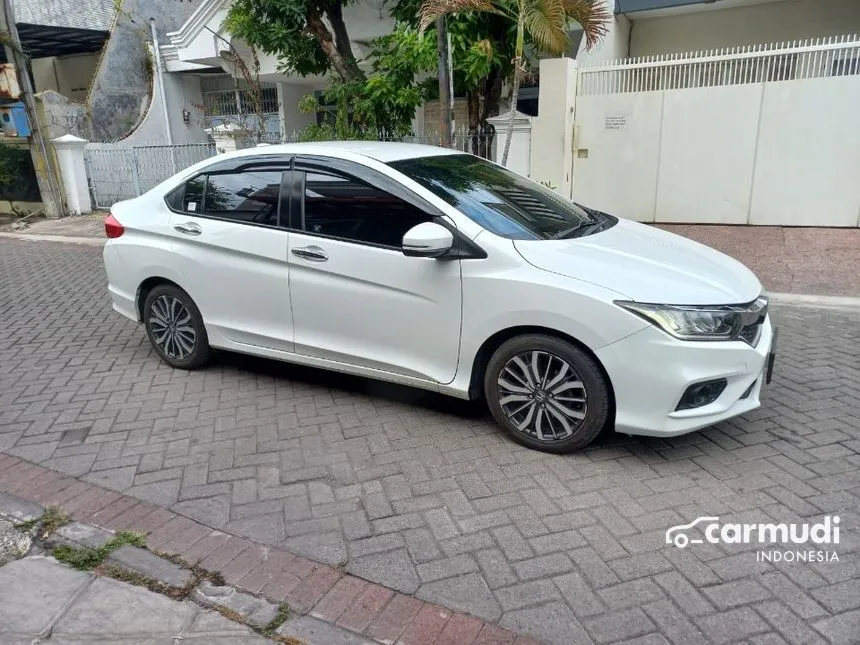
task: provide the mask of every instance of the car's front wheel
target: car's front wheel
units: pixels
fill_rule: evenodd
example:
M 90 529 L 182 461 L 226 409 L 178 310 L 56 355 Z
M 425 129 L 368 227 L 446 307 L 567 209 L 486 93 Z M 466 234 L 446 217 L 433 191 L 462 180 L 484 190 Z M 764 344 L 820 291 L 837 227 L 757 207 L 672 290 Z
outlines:
M 599 434 L 609 418 L 611 401 L 608 383 L 593 358 L 574 345 L 558 338 L 540 334 L 514 337 L 502 344 L 491 357 L 484 376 L 484 392 L 490 410 L 496 422 L 517 441 L 529 447 L 548 452 L 563 453 L 583 448 Z
M 149 340 L 160 357 L 172 367 L 188 370 L 199 368 L 209 360 L 211 351 L 202 317 L 197 307 L 188 294 L 173 285 L 163 284 L 155 287 L 147 294 L 143 308 L 143 320 Z

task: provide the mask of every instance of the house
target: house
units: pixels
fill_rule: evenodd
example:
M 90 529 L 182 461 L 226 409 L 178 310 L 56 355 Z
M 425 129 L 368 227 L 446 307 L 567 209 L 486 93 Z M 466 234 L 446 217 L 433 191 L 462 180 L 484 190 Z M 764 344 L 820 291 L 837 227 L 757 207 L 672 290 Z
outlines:
M 579 30 L 572 30 L 572 47 L 568 55 L 586 62 L 716 49 L 836 35 L 860 30 L 860 4 L 854 0 L 607 0 L 615 15 L 609 34 L 594 51 L 584 52 Z M 168 74 L 179 77 L 186 93 L 200 96 L 206 128 L 238 118 L 237 104 L 242 103 L 242 90 L 227 56 L 231 46 L 240 52 L 246 49 L 222 28 L 230 0 L 200 0 L 194 12 L 179 29 L 168 34 L 169 41 L 161 46 Z M 302 130 L 315 116 L 300 113 L 295 105 L 303 95 L 326 88 L 326 78 L 289 76 L 278 72 L 276 58 L 269 56 L 260 56 L 260 78 L 262 82 L 268 131 L 274 136 Z M 345 20 L 349 26 L 353 50 L 359 59 L 366 54 L 371 40 L 390 31 L 394 25 L 381 0 L 366 0 L 345 7 Z M 526 87 L 521 94 L 518 110 L 533 117 L 537 114 L 538 87 Z M 435 128 L 435 106 L 417 112 L 413 128 L 416 132 Z M 464 120 L 465 105 L 456 105 L 458 121 Z

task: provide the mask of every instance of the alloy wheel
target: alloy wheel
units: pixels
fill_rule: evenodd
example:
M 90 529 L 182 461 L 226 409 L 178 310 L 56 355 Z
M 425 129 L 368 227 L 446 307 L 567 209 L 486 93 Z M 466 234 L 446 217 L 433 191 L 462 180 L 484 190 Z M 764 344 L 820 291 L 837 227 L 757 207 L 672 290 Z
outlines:
M 549 352 L 535 350 L 514 355 L 505 365 L 497 378 L 498 402 L 509 422 L 520 432 L 534 439 L 550 442 L 562 440 L 572 435 L 585 419 L 587 411 L 587 394 L 584 385 L 571 365 L 563 359 Z
M 148 323 L 154 343 L 170 358 L 177 360 L 184 360 L 194 351 L 197 340 L 197 335 L 192 322 L 192 314 L 179 298 L 167 295 L 161 295 L 152 301 Z

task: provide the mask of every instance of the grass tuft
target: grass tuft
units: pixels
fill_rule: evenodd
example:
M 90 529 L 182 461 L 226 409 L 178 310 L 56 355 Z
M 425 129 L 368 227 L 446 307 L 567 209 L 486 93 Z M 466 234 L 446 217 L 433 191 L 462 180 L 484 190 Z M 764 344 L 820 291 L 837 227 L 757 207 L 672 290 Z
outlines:
M 62 526 L 66 524 L 70 521 L 69 515 L 65 513 L 57 506 L 48 506 L 41 516 L 15 525 L 16 529 L 27 532 L 37 529 L 36 537 L 46 539 L 54 533 Z
M 57 529 L 68 523 L 70 519 L 69 515 L 65 513 L 57 506 L 48 506 L 41 518 L 40 536 L 44 539 L 55 533 Z
M 260 633 L 270 638 L 274 633 L 287 619 L 289 615 L 289 606 L 285 603 L 281 603 L 274 618 L 262 629 Z
M 58 560 L 80 570 L 92 570 L 99 566 L 112 552 L 124 546 L 145 547 L 145 536 L 140 533 L 128 531 L 120 531 L 99 549 L 78 548 L 66 545 L 62 545 L 53 549 L 53 556 Z

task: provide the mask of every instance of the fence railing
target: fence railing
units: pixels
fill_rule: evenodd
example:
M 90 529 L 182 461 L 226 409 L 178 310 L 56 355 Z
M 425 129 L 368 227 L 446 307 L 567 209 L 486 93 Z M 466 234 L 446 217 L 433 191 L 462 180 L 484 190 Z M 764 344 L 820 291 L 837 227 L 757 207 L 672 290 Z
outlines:
M 464 129 L 456 131 L 452 136 L 449 148 L 491 159 L 496 138 L 493 132 L 471 133 Z M 438 146 L 442 145 L 442 138 L 439 133 L 431 132 L 426 132 L 421 134 L 412 134 L 397 136 L 380 134 L 371 137 L 367 140 L 378 141 L 400 142 Z M 284 134 L 276 133 L 265 135 L 259 143 L 273 144 L 282 143 L 298 143 L 304 140 L 298 131 Z
M 853 75 L 860 75 L 860 34 L 834 37 L 729 48 L 725 49 L 633 58 L 585 65 L 580 69 L 578 94 L 582 96 L 667 90 Z
M 217 153 L 213 143 L 164 146 L 146 146 L 129 148 L 103 147 L 91 146 L 85 150 L 85 161 L 91 194 L 96 208 L 104 209 L 119 201 L 136 197 L 140 195 L 176 173 Z
M 91 195 L 96 208 L 107 209 L 118 201 L 137 197 L 178 172 L 217 154 L 215 143 L 150 146 L 123 148 L 107 145 L 92 144 L 85 150 L 85 161 Z M 471 134 L 465 131 L 459 131 L 453 135 L 451 148 L 492 159 L 495 138 L 493 134 Z M 377 136 L 371 140 L 439 145 L 441 140 L 438 134 L 412 135 L 395 137 Z M 303 140 L 298 132 L 285 135 L 268 133 L 258 142 L 263 144 L 294 143 Z

